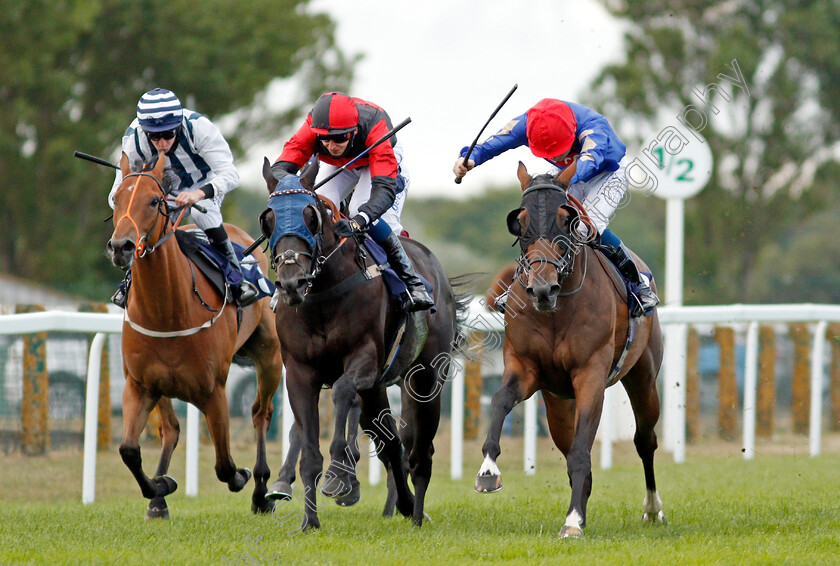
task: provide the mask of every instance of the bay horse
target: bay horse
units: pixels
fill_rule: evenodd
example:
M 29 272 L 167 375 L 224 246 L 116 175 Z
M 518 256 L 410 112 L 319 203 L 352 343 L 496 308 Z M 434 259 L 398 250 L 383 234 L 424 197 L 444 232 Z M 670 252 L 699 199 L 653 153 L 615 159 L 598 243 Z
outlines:
M 180 218 L 172 223 L 162 184 L 165 155 L 138 171 L 131 171 L 124 153 L 120 164 L 124 179 L 114 197 L 114 229 L 105 253 L 116 267 L 132 270 L 132 280 L 122 333 L 122 351 L 126 382 L 123 394 L 124 435 L 118 451 L 137 481 L 144 497 L 150 500 L 146 518 L 169 518 L 165 497 L 178 487 L 167 473 L 171 455 L 179 439 L 179 426 L 170 398 L 177 398 L 193 404 L 204 413 L 216 453 L 215 475 L 234 492 L 240 491 L 252 476 L 250 470 L 236 466 L 229 450 L 229 414 L 225 384 L 234 353 L 248 357 L 256 363 L 257 395 L 251 412 L 257 439 L 257 453 L 254 471 L 255 486 L 251 506 L 253 513 L 270 512 L 275 504 L 265 498 L 270 471 L 266 456 L 266 434 L 273 412 L 272 398 L 282 377 L 282 362 L 279 343 L 267 297 L 242 310 L 239 322 L 236 306 L 227 301 L 181 251 L 173 235 Z M 139 439 L 151 411 L 156 405 L 160 414 L 162 449 L 155 477 L 150 478 L 143 472 Z M 246 246 L 253 241 L 240 227 L 224 225 L 232 240 Z M 267 258 L 259 249 L 253 253 L 264 273 L 268 270 Z
M 656 489 L 653 464 L 657 441 L 654 429 L 660 414 L 656 380 L 663 356 L 662 337 L 657 313 L 631 320 L 620 291 L 609 272 L 608 262 L 598 251 L 576 239 L 579 221 L 592 226 L 579 204 L 567 194 L 556 177 L 549 175 L 530 176 L 520 161 L 517 174 L 523 192 L 521 206 L 508 214 L 508 230 L 519 239 L 522 254 L 505 309 L 504 366 L 502 385 L 492 398 L 490 426 L 482 451 L 485 458 L 476 479 L 475 490 L 483 494 L 498 491 L 503 486 L 496 460 L 501 452 L 499 442 L 503 421 L 514 406 L 542 390 L 551 437 L 566 459 L 572 499 L 559 537 L 581 537 L 586 519 L 586 505 L 592 489 L 591 452 L 601 415 L 605 389 L 620 380 L 630 399 L 636 426 L 634 444 L 643 464 L 647 493 L 643 505 L 643 521 L 665 522 L 662 503 Z M 634 255 L 641 269 L 648 268 Z
M 437 312 L 422 311 L 408 315 L 401 346 L 386 372 L 392 340 L 405 316 L 397 300 L 390 297 L 378 268 L 357 238 L 339 239 L 331 227 L 338 219 L 338 209 L 312 191 L 318 168 L 317 160 L 302 170 L 301 176 L 287 175 L 279 181 L 272 176 L 267 158 L 262 169 L 270 195 L 268 209 L 260 216 L 261 231 L 269 240 L 269 251 L 276 274 L 281 301 L 276 308 L 276 326 L 286 362 L 287 389 L 301 443 L 300 472 L 307 504 L 302 529 L 319 528 L 315 489 L 321 479 L 320 491 L 329 498 L 347 493 L 353 468 L 345 464 L 352 449 L 347 443 L 345 429 L 349 408 L 358 393 L 362 406 L 361 425 L 394 480 L 397 511 L 420 527 L 424 518 L 424 502 L 432 471 L 433 441 L 440 421 L 440 387 L 448 377 L 457 323 L 457 299 L 439 261 L 428 249 L 410 238 L 402 241 L 417 271 L 433 285 Z M 319 450 L 318 396 L 322 388 L 332 386 L 336 427 L 329 451 L 332 463 L 322 477 L 323 459 Z M 387 399 L 386 385 L 402 376 L 402 427 L 399 431 Z M 403 445 L 407 452 L 405 459 L 414 488 L 413 496 L 409 488 L 402 458 Z

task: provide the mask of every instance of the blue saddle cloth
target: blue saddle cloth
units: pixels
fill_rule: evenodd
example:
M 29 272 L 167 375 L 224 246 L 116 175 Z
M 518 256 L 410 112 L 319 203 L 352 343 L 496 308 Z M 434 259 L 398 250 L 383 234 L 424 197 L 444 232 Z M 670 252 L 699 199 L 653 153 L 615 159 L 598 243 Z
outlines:
M 383 278 L 390 295 L 400 301 L 407 297 L 408 293 L 406 285 L 393 269 L 389 265 L 382 273 Z M 388 265 L 387 255 L 380 245 L 369 237 L 365 239 L 365 247 L 377 265 L 382 266 Z M 434 288 L 431 283 L 424 278 L 418 271 L 418 276 L 424 284 L 429 295 L 433 297 Z M 435 312 L 436 308 L 433 306 L 430 312 Z
M 202 230 L 178 230 L 175 235 L 182 250 L 217 286 L 220 281 L 213 277 L 213 273 L 208 273 L 205 268 L 209 267 L 222 274 L 226 283 L 236 288 L 240 283 L 243 277 L 258 291 L 258 298 L 274 295 L 275 285 L 265 276 L 257 262 L 245 260 L 244 252 L 245 247 L 233 241 L 233 246 L 242 267 L 242 274 L 233 268 L 227 258 L 212 245 Z M 224 294 L 224 289 L 220 289 L 220 293 Z

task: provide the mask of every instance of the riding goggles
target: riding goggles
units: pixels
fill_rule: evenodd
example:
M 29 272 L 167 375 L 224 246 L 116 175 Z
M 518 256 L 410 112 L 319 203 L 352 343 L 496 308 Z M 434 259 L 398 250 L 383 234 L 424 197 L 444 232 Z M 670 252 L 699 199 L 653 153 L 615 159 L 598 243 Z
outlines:
M 172 130 L 165 131 L 159 132 L 147 132 L 148 138 L 152 141 L 158 141 L 162 139 L 167 140 L 174 139 L 177 133 L 177 129 Z
M 352 132 L 349 132 L 341 134 L 333 134 L 319 135 L 317 136 L 318 140 L 324 142 L 329 141 L 337 143 L 342 143 L 349 140 L 352 136 Z

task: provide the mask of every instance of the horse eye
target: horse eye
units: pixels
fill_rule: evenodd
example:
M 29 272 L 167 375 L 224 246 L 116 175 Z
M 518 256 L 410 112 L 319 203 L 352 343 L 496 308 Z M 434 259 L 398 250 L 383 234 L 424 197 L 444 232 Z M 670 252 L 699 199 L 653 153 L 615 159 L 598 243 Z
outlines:
M 153 197 L 150 203 L 151 208 L 152 207 L 156 207 L 160 204 L 161 198 L 159 197 Z

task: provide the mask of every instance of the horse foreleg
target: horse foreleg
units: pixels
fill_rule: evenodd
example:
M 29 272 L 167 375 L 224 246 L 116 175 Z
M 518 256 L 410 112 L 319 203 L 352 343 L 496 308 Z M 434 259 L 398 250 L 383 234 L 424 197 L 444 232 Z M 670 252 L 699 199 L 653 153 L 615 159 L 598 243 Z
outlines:
M 502 489 L 501 473 L 496 463 L 501 451 L 500 444 L 501 433 L 505 418 L 517 404 L 535 392 L 536 384 L 532 383 L 531 387 L 526 390 L 522 378 L 524 372 L 519 364 L 506 359 L 501 388 L 493 396 L 491 404 L 490 424 L 485 442 L 482 448 L 484 459 L 476 478 L 474 489 L 479 493 L 493 493 Z
M 248 468 L 237 469 L 230 452 L 229 435 L 229 410 L 224 387 L 216 387 L 202 407 L 212 440 L 215 448 L 216 458 L 215 470 L 218 479 L 223 483 L 227 483 L 230 491 L 237 492 L 243 488 L 251 477 L 251 472 Z
M 653 522 L 666 523 L 667 519 L 662 509 L 662 502 L 657 492 L 654 471 L 654 453 L 658 446 L 656 434 L 654 428 L 659 418 L 660 410 L 659 398 L 655 383 L 655 374 L 649 371 L 645 373 L 644 379 L 636 379 L 635 368 L 632 375 L 628 374 L 622 381 L 629 398 L 634 414 L 636 426 L 636 432 L 634 436 L 634 443 L 638 454 L 642 461 L 645 476 L 646 496 L 643 503 L 643 522 Z
M 179 423 L 172 406 L 171 400 L 166 397 L 162 397 L 158 400 L 157 407 L 160 417 L 159 430 L 162 443 L 161 455 L 155 477 L 157 478 L 166 476 L 170 463 L 172 454 L 179 440 L 180 428 Z M 157 518 L 169 518 L 169 511 L 164 496 L 155 496 L 150 502 L 146 514 L 146 519 Z
M 144 392 L 133 378 L 128 376 L 123 392 L 123 414 L 124 428 L 123 437 L 119 449 L 122 460 L 132 473 L 141 489 L 141 492 L 145 498 L 163 497 L 175 491 L 177 484 L 173 479 L 167 476 L 157 477 L 152 480 L 143 472 L 141 453 L 139 442 L 140 435 L 144 429 L 150 413 L 157 400 Z
M 583 531 L 586 521 L 586 507 L 592 489 L 591 452 L 601 415 L 604 397 L 604 384 L 601 376 L 607 373 L 591 370 L 587 371 L 572 372 L 573 383 L 581 383 L 575 389 L 576 404 L 575 429 L 574 435 L 567 459 L 567 469 L 571 487 L 571 499 L 565 522 L 558 535 L 562 538 L 583 536 Z
M 317 515 L 316 494 L 316 489 L 323 467 L 323 459 L 319 447 L 319 423 L 318 400 L 320 392 L 319 383 L 312 374 L 308 379 L 304 377 L 290 380 L 287 388 L 290 396 L 290 402 L 295 418 L 295 425 L 300 436 L 301 453 L 300 458 L 300 474 L 304 489 L 305 513 L 301 529 L 305 531 L 309 529 L 320 528 L 320 523 Z M 287 367 L 287 378 L 292 375 L 295 370 L 290 363 Z
M 331 462 L 322 480 L 320 490 L 323 495 L 329 498 L 333 498 L 349 494 L 352 488 L 350 482 L 351 476 L 355 476 L 355 460 L 351 460 L 353 456 L 347 441 L 347 422 L 351 407 L 356 400 L 356 390 L 353 381 L 346 374 L 333 385 L 332 396 L 335 412 L 334 430 L 329 452 L 330 452 Z

